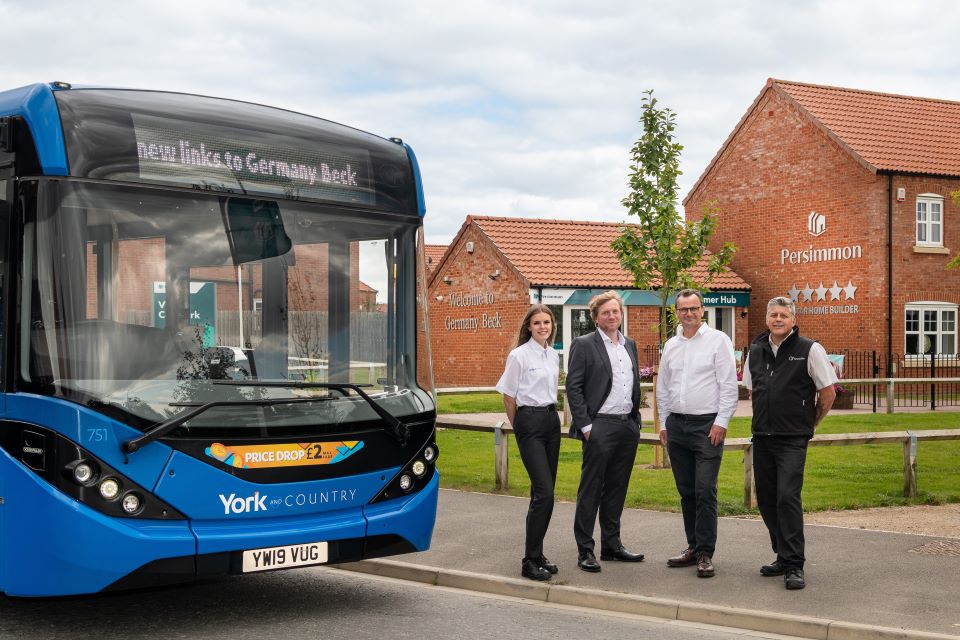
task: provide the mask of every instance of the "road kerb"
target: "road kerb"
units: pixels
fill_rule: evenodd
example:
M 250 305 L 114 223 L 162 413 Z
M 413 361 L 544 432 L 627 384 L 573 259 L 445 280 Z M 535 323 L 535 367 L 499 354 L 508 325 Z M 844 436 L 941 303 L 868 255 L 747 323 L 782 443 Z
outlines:
M 828 631 L 831 620 L 810 617 L 759 611 L 699 603 L 679 602 L 677 619 L 685 621 L 800 637 L 816 640 L 828 640 Z
M 652 617 L 670 619 L 677 619 L 678 603 L 673 601 L 642 596 L 560 585 L 552 585 L 549 589 L 546 601 L 557 604 L 577 606 Z
M 826 640 L 957 640 L 958 636 L 927 632 L 914 631 L 843 622 L 831 622 Z
M 333 565 L 337 568 L 346 570 L 399 579 L 436 585 L 441 569 L 437 568 L 400 562 L 392 560 L 380 559 L 376 560 L 364 560 L 352 563 Z
M 543 601 L 547 601 L 548 585 L 542 582 L 536 582 L 511 578 L 506 578 L 456 570 L 441 570 L 438 576 L 437 585 L 514 597 Z
M 524 580 L 499 576 L 410 564 L 393 560 L 378 559 L 331 566 L 345 570 L 466 590 L 616 612 L 806 638 L 813 640 L 960 640 L 959 636 L 852 623 L 833 620 L 680 601 Z

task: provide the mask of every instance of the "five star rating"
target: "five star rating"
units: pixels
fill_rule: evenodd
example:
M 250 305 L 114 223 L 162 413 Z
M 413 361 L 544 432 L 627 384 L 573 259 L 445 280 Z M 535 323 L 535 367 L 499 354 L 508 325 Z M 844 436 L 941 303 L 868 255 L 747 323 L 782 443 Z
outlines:
M 849 279 L 846 286 L 840 286 L 839 281 L 834 281 L 832 286 L 828 287 L 821 281 L 817 287 L 811 287 L 810 283 L 805 283 L 802 289 L 798 288 L 796 283 L 792 284 L 791 288 L 787 293 L 795 303 L 829 303 L 827 304 L 815 304 L 815 306 L 797 306 L 797 315 L 821 315 L 854 314 L 859 313 L 859 305 L 853 304 L 843 304 L 844 301 L 854 300 L 858 288 Z M 831 304 L 835 302 L 842 302 L 838 305 Z
M 804 289 L 797 289 L 797 285 L 793 284 L 791 288 L 787 293 L 794 302 L 822 302 L 827 300 L 828 293 L 830 302 L 841 300 L 841 292 L 844 296 L 843 300 L 854 300 L 857 287 L 849 279 L 847 285 L 842 288 L 835 280 L 832 287 L 825 287 L 822 281 L 817 288 L 811 288 L 810 283 L 805 283 Z

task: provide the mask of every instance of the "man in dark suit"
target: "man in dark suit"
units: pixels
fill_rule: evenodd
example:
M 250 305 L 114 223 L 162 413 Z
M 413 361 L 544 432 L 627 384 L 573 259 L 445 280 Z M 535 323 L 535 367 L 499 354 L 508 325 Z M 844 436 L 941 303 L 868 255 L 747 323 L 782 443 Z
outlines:
M 640 562 L 645 556 L 625 550 L 620 537 L 620 521 L 639 440 L 639 409 L 640 397 L 636 343 L 619 332 L 624 312 L 622 299 L 615 291 L 608 291 L 593 298 L 588 305 L 598 331 L 573 340 L 569 356 L 565 395 L 572 415 L 570 436 L 582 440 L 583 460 L 575 513 L 574 532 L 578 550 L 578 566 L 584 571 L 599 572 L 602 568 L 595 556 L 594 527 L 599 512 L 601 535 L 601 560 Z

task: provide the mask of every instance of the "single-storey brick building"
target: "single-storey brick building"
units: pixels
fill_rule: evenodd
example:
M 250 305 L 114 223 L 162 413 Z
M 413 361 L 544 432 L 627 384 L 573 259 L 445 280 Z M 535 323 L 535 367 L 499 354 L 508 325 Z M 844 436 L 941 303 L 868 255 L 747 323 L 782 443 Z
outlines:
M 470 216 L 428 276 L 432 354 L 437 387 L 493 386 L 501 374 L 506 355 L 514 345 L 520 322 L 532 301 L 550 305 L 558 321 L 557 347 L 565 366 L 568 347 L 573 338 L 595 329 L 586 306 L 594 294 L 611 289 L 621 291 L 627 307 L 623 333 L 637 341 L 641 366 L 655 363 L 658 344 L 657 324 L 659 299 L 654 292 L 634 289 L 631 275 L 621 268 L 611 245 L 624 225 L 618 223 Z M 745 317 L 751 294 L 749 284 L 728 268 L 710 283 L 711 292 L 705 297 L 707 322 L 729 334 L 737 346 L 746 344 L 748 337 Z M 699 281 L 705 279 L 708 256 L 703 257 L 694 272 Z

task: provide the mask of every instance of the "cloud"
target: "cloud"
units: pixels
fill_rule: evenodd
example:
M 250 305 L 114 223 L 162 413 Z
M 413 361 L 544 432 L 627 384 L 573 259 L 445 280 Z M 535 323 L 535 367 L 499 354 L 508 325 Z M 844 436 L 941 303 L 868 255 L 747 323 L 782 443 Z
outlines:
M 0 0 L 0 13 L 10 27 L 5 32 L 4 88 L 57 79 L 80 83 L 183 91 L 247 100 L 305 112 L 387 136 L 400 136 L 415 148 L 423 170 L 429 212 L 425 222 L 428 242 L 449 242 L 467 214 L 622 220 L 630 147 L 641 132 L 638 122 L 644 89 L 653 88 L 660 103 L 677 111 L 677 139 L 684 145 L 680 196 L 687 193 L 769 77 L 951 99 L 960 98 L 956 82 L 958 47 L 953 22 L 930 17 L 953 15 L 952 2 L 933 2 L 885 7 L 849 0 L 810 2 L 623 2 L 610 0 L 449 3 L 435 0 L 403 4 L 378 0 L 364 2 L 134 1 L 126 3 Z

